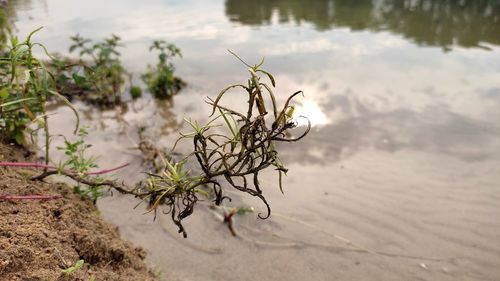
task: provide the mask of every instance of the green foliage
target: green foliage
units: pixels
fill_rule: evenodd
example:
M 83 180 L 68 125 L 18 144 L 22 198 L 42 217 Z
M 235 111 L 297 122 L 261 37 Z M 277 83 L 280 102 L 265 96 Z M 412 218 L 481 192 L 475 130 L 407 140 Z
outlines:
M 88 130 L 84 127 L 80 127 L 78 134 L 78 138 L 76 141 L 72 142 L 66 139 L 64 141 L 64 147 L 56 147 L 60 150 L 63 150 L 68 159 L 60 165 L 63 168 L 68 168 L 76 173 L 81 176 L 90 171 L 91 168 L 95 168 L 99 167 L 95 164 L 96 158 L 94 157 L 86 158 L 85 156 L 86 150 L 93 146 L 85 143 L 85 138 L 88 134 Z
M 135 99 L 136 99 L 142 96 L 142 89 L 140 87 L 136 86 L 132 86 L 130 89 L 130 93 L 132 98 Z
M 84 263 L 84 260 L 82 259 L 80 259 L 72 266 L 62 270 L 61 269 L 62 273 L 70 275 L 71 274 L 72 274 L 76 271 L 83 267 Z
M 15 111 L 9 112 L 10 108 L 5 106 L 5 110 L 3 114 L 0 118 L 0 131 L 2 134 L 1 138 L 7 142 L 13 142 L 17 144 L 21 145 L 25 143 L 25 137 L 24 132 L 30 122 L 30 120 L 25 112 L 19 111 Z
M 83 76 L 79 74 L 79 69 L 81 68 L 81 64 L 59 54 L 52 54 L 52 59 L 49 66 L 51 71 L 53 74 L 56 86 L 58 92 L 62 94 L 69 99 L 72 99 L 76 96 L 83 96 L 90 91 L 92 91 L 92 84 Z
M 25 131 L 29 129 L 28 124 L 35 123 L 38 127 L 34 130 L 43 129 L 45 137 L 45 158 L 47 164 L 49 161 L 49 156 L 50 140 L 48 118 L 46 111 L 46 105 L 50 96 L 54 96 L 65 102 L 75 113 L 77 117 L 77 128 L 78 126 L 78 116 L 75 110 L 65 97 L 62 96 L 56 91 L 54 77 L 47 69 L 42 60 L 35 57 L 33 53 L 35 47 L 41 48 L 49 57 L 48 53 L 44 46 L 38 43 L 32 41 L 32 36 L 42 28 L 38 28 L 29 34 L 25 41 L 21 41 L 16 37 L 10 37 L 10 45 L 5 54 L 0 60 L 0 131 L 3 141 L 11 141 L 21 144 L 25 144 Z
M 92 41 L 84 38 L 77 34 L 70 39 L 74 42 L 69 49 L 70 52 L 78 52 L 79 60 L 76 64 L 77 68 L 73 67 L 65 73 L 64 80 L 72 79 L 73 87 L 80 89 L 79 93 L 85 93 L 83 99 L 96 104 L 107 106 L 114 105 L 120 102 L 120 95 L 124 81 L 125 70 L 122 65 L 120 58 L 120 53 L 116 50 L 121 46 L 119 37 L 114 34 L 100 42 L 92 44 Z
M 171 61 L 174 57 L 182 57 L 180 49 L 172 44 L 167 44 L 164 40 L 154 41 L 150 48 L 150 52 L 154 50 L 159 51 L 157 66 L 148 65 L 148 69 L 142 76 L 143 81 L 145 82 L 150 92 L 157 98 L 168 98 L 176 94 L 185 84 L 181 79 L 174 75 L 175 68 Z
M 86 277 L 87 273 L 87 270 L 89 269 L 82 271 L 85 264 L 85 262 L 83 259 L 79 259 L 73 266 L 71 266 L 61 270 L 61 272 L 65 275 L 72 275 L 74 276 L 75 280 L 82 280 L 95 281 L 96 277 L 93 275 L 90 276 L 88 280 Z M 73 275 L 79 275 L 78 274 L 80 271 L 80 275 L 84 277 L 79 277 L 79 278 Z
M 65 138 L 64 142 L 64 146 L 57 147 L 57 149 L 63 151 L 67 158 L 65 161 L 59 164 L 59 170 L 70 170 L 77 175 L 78 178 L 83 179 L 87 178 L 87 173 L 93 168 L 98 168 L 96 162 L 97 158 L 92 156 L 88 157 L 86 155 L 87 150 L 93 146 L 86 143 L 85 138 L 88 134 L 87 129 L 83 127 L 79 129 L 77 140 L 72 142 Z M 74 191 L 80 195 L 88 197 L 95 202 L 98 198 L 103 196 L 102 187 L 98 184 L 104 180 L 99 177 L 94 177 L 92 181 L 95 184 L 83 188 L 79 182 L 74 187 Z
M 268 77 L 273 88 L 276 82 L 271 74 L 261 69 L 263 61 L 257 65 L 251 66 L 242 61 L 248 68 L 250 75 L 246 85 L 240 84 L 231 85 L 222 90 L 215 100 L 209 100 L 212 110 L 212 115 L 217 115 L 205 125 L 200 125 L 197 121 L 185 120 L 193 129 L 192 133 L 181 134 L 180 139 L 190 139 L 193 144 L 193 152 L 181 161 L 165 160 L 165 170 L 160 174 L 150 174 L 147 185 L 143 186 L 149 201 L 149 211 L 156 211 L 160 205 L 167 206 L 167 211 L 181 232 L 186 238 L 187 234 L 182 224 L 182 220 L 192 214 L 199 195 L 207 195 L 206 187 L 210 185 L 215 204 L 220 206 L 226 197 L 222 183 L 223 179 L 227 185 L 237 190 L 259 198 L 267 207 L 267 215 L 258 214 L 260 218 L 264 219 L 270 216 L 271 210 L 264 196 L 259 177 L 261 171 L 274 168 L 279 174 L 279 189 L 283 192 L 281 178 L 287 171 L 279 157 L 276 142 L 292 142 L 300 140 L 309 132 L 310 124 L 299 137 L 291 138 L 288 131 L 298 125 L 290 118 L 293 107 L 290 103 L 301 91 L 296 92 L 288 97 L 283 106 L 279 109 L 270 85 L 263 82 L 259 74 L 263 74 Z M 246 95 L 248 100 L 246 112 L 242 112 L 220 105 L 222 99 L 231 89 L 241 89 Z M 184 170 L 184 164 L 191 159 L 198 164 L 201 174 L 193 176 L 192 172 Z M 223 120 L 217 125 L 216 120 Z M 272 106 L 268 112 L 267 105 Z M 249 210 L 240 210 L 244 212 Z
M 0 130 L 3 141 L 12 142 L 19 144 L 25 144 L 25 139 L 24 132 L 32 120 L 39 114 L 43 112 L 37 99 L 40 95 L 35 88 L 30 86 L 30 84 L 22 82 L 24 79 L 33 81 L 34 76 L 29 73 L 38 74 L 33 63 L 33 60 L 29 58 L 28 50 L 19 44 L 18 39 L 14 36 L 11 40 L 11 47 L 0 61 Z M 27 72 L 24 71 L 28 68 Z

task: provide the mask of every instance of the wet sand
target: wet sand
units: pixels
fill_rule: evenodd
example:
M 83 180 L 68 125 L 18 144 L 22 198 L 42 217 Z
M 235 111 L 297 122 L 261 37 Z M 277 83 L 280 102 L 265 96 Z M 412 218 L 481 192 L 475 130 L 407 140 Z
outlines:
M 240 237 L 232 237 L 227 229 L 208 208 L 198 208 L 193 218 L 187 219 L 188 239 L 182 239 L 167 217 L 153 223 L 150 216 L 142 216 L 138 210 L 132 212 L 133 202 L 125 198 L 103 199 L 99 205 L 105 217 L 119 226 L 124 236 L 147 249 L 149 261 L 161 268 L 168 280 L 310 280 L 498 280 L 500 257 L 500 192 L 498 188 L 500 169 L 499 162 L 492 157 L 482 161 L 466 161 L 446 154 L 407 150 L 390 152 L 367 148 L 330 164 L 292 164 L 286 182 L 285 196 L 281 196 L 272 176 L 264 181 L 274 214 L 269 220 L 261 221 L 253 214 L 236 218 L 235 225 Z M 259 202 L 250 202 L 252 206 L 263 209 Z

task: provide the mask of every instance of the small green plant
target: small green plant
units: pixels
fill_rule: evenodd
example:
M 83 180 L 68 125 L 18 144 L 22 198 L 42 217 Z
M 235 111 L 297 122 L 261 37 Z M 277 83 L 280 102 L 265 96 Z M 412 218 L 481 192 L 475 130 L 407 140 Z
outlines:
M 163 276 L 163 272 L 160 270 L 154 270 L 152 273 L 154 276 L 155 277 L 159 279 Z
M 70 53 L 77 51 L 79 56 L 78 67 L 72 69 L 66 76 L 72 78 L 73 85 L 81 89 L 84 94 L 83 99 L 93 103 L 105 106 L 109 106 L 114 105 L 120 102 L 120 95 L 124 81 L 125 70 L 122 65 L 120 58 L 120 54 L 117 49 L 122 46 L 120 43 L 121 39 L 114 34 L 100 42 L 92 44 L 92 41 L 84 38 L 77 34 L 70 39 L 74 42 L 69 49 Z
M 29 34 L 25 41 L 21 41 L 16 37 L 10 37 L 10 47 L 8 48 L 4 57 L 0 58 L 0 131 L 3 141 L 11 141 L 21 144 L 25 144 L 25 133 L 29 128 L 29 124 L 34 123 L 38 126 L 33 132 L 43 128 L 45 140 L 45 160 L 48 165 L 49 159 L 50 139 L 48 117 L 46 110 L 46 105 L 50 96 L 54 96 L 65 102 L 75 113 L 77 120 L 76 128 L 78 125 L 78 115 L 76 111 L 66 98 L 56 92 L 54 78 L 42 61 L 34 56 L 34 47 L 40 47 L 49 58 L 50 56 L 43 45 L 32 41 L 32 36 L 42 28 L 38 28 Z
M 92 90 L 92 84 L 83 76 L 78 73 L 78 71 L 81 67 L 81 62 L 72 60 L 59 54 L 52 54 L 52 58 L 48 66 L 52 73 L 54 78 L 57 91 L 66 97 L 71 100 L 75 97 L 79 97 L 83 96 L 87 93 Z
M 78 278 L 74 277 L 79 280 L 83 280 L 94 281 L 96 280 L 96 276 L 92 275 L 87 279 L 86 277 L 88 269 L 82 271 L 85 264 L 85 262 L 82 258 L 73 265 L 61 270 L 62 274 L 70 276 L 75 275 L 79 272 L 80 272 L 80 278 Z
M 84 261 L 83 259 L 79 259 L 74 265 L 61 270 L 62 272 L 62 273 L 70 275 L 74 273 L 78 270 L 83 267 L 84 263 Z
M 79 129 L 77 140 L 72 142 L 65 138 L 64 142 L 64 146 L 58 147 L 56 148 L 64 152 L 67 158 L 64 162 L 61 162 L 58 166 L 59 171 L 68 170 L 73 172 L 76 178 L 83 179 L 87 178 L 87 176 L 91 169 L 98 168 L 96 162 L 97 158 L 92 156 L 87 157 L 86 153 L 88 149 L 92 147 L 92 145 L 86 143 L 85 138 L 88 134 L 87 129 L 83 127 Z M 105 180 L 97 176 L 92 179 L 92 184 L 86 184 L 86 188 L 82 188 L 81 181 L 77 181 L 77 185 L 74 187 L 74 191 L 80 195 L 89 197 L 95 204 L 98 198 L 103 196 L 102 187 L 99 183 Z
M 157 65 L 155 66 L 148 65 L 147 71 L 142 76 L 143 81 L 145 82 L 150 92 L 157 98 L 168 98 L 176 94 L 185 84 L 181 79 L 175 76 L 175 68 L 171 60 L 176 57 L 182 57 L 180 49 L 173 44 L 169 44 L 162 40 L 154 41 L 150 48 L 150 52 L 154 50 L 159 52 Z
M 130 89 L 130 92 L 132 99 L 136 99 L 142 96 L 142 89 L 140 87 L 136 86 L 132 86 Z
M 17 144 L 21 145 L 25 143 L 25 132 L 31 120 L 25 112 L 20 110 L 19 103 L 15 102 L 15 103 L 6 101 L 9 96 L 7 93 L 7 87 L 5 87 L 0 90 L 0 102 L 5 102 L 0 105 L 0 132 L 2 133 L 1 140 L 7 142 L 13 142 Z
M 267 215 L 257 214 L 262 220 L 270 216 L 271 210 L 269 205 L 264 197 L 259 175 L 263 170 L 274 169 L 278 172 L 278 179 L 279 187 L 282 192 L 282 176 L 288 171 L 279 158 L 275 143 L 297 141 L 304 137 L 310 130 L 310 124 L 300 136 L 295 138 L 290 137 L 288 131 L 298 126 L 292 118 L 293 107 L 290 102 L 302 91 L 295 92 L 287 98 L 283 106 L 279 109 L 271 86 L 275 87 L 275 81 L 272 75 L 261 68 L 263 61 L 256 65 L 250 66 L 235 55 L 239 59 L 247 66 L 250 76 L 246 85 L 242 84 L 231 85 L 222 90 L 215 100 L 207 101 L 212 107 L 212 115 L 216 115 L 204 126 L 195 121 L 185 120 L 194 130 L 190 133 L 182 134 L 178 141 L 185 139 L 191 139 L 193 146 L 193 152 L 180 161 L 164 160 L 165 168 L 162 173 L 150 175 L 146 184 L 142 186 L 140 190 L 145 190 L 140 196 L 149 202 L 148 210 L 156 212 L 161 205 L 168 208 L 162 212 L 169 213 L 173 221 L 178 227 L 180 231 L 186 238 L 187 234 L 182 224 L 182 220 L 191 215 L 200 195 L 207 195 L 209 185 L 216 205 L 221 205 L 224 199 L 231 199 L 225 195 L 223 185 L 224 183 L 237 190 L 258 198 L 267 206 Z M 244 113 L 220 104 L 223 97 L 231 90 L 240 88 L 247 98 L 247 107 Z M 183 166 L 191 159 L 197 163 L 201 173 L 193 175 L 192 171 L 187 171 Z M 271 85 L 263 82 L 259 74 L 263 74 L 269 78 Z M 221 120 L 220 124 L 216 124 L 216 120 Z

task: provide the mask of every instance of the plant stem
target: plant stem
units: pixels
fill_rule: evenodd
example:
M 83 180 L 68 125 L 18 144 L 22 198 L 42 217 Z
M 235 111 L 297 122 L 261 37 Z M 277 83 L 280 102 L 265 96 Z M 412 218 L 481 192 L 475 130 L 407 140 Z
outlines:
M 44 114 L 44 122 L 45 140 L 45 147 L 46 145 L 45 154 L 45 164 L 48 165 L 49 163 L 49 154 L 50 142 L 49 127 L 48 122 L 48 118 L 46 114 Z M 42 104 L 44 113 L 45 113 L 45 105 L 43 105 Z M 47 171 L 47 168 L 45 168 L 44 171 Z
M 0 162 L 0 167 L 17 167 L 38 168 L 43 168 L 45 173 L 49 169 L 55 170 L 59 169 L 57 167 L 45 164 L 34 163 L 20 162 Z M 99 175 L 108 173 L 127 167 L 130 163 L 126 163 L 117 167 L 109 169 L 99 170 L 98 171 L 85 173 L 84 175 Z M 69 170 L 62 170 L 66 173 L 76 173 L 76 172 Z M 56 173 L 59 171 L 53 171 Z
M 46 200 L 59 199 L 63 197 L 60 195 L 0 195 L 0 201 L 5 201 L 24 200 Z
M 44 164 L 35 163 L 17 162 L 0 162 L 0 166 L 3 167 L 21 167 L 40 168 L 44 168 L 57 169 L 56 167 Z

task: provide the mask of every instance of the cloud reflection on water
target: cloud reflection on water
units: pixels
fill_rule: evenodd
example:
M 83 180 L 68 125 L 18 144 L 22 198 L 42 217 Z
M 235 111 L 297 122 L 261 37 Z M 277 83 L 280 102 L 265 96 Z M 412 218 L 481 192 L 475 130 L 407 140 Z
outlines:
M 308 164 L 327 165 L 344 160 L 361 151 L 368 150 L 378 150 L 390 153 L 402 150 L 410 150 L 421 153 L 432 154 L 445 154 L 468 162 L 492 160 L 496 159 L 500 150 L 499 127 L 455 113 L 449 111 L 445 105 L 430 106 L 419 112 L 407 109 L 398 109 L 390 111 L 382 111 L 372 110 L 355 98 L 344 95 L 330 96 L 329 102 L 324 104 L 323 108 L 330 116 L 337 112 L 339 117 L 330 124 L 313 129 L 309 136 L 299 144 L 294 144 L 295 148 L 287 149 L 282 157 L 285 162 L 299 162 L 304 165 Z
M 251 62 L 266 56 L 266 69 L 276 75 L 278 86 L 276 90 L 279 101 L 296 90 L 303 90 L 306 96 L 296 110 L 311 117 L 316 132 L 304 141 L 304 147 L 311 147 L 312 156 L 302 155 L 307 160 L 338 159 L 357 150 L 368 147 L 391 151 L 410 148 L 428 153 L 436 152 L 454 154 L 464 160 L 484 159 L 493 150 L 492 138 L 498 133 L 494 126 L 499 117 L 498 77 L 500 73 L 499 30 L 496 24 L 500 14 L 498 1 L 404 1 L 381 0 L 356 2 L 337 0 L 314 1 L 290 0 L 252 2 L 254 9 L 248 9 L 248 3 L 237 0 L 199 2 L 195 1 L 151 1 L 145 6 L 133 1 L 108 2 L 90 1 L 83 3 L 58 0 L 14 2 L 19 7 L 17 27 L 25 33 L 35 26 L 44 23 L 47 31 L 37 35 L 49 48 L 64 52 L 69 44 L 67 37 L 76 32 L 94 38 L 101 38 L 111 33 L 122 35 L 127 45 L 123 50 L 124 63 L 138 73 L 155 56 L 145 50 L 153 39 L 165 39 L 175 42 L 184 50 L 184 59 L 177 62 L 179 72 L 191 85 L 175 99 L 178 105 L 158 114 L 138 113 L 134 116 L 161 128 L 159 133 L 169 134 L 173 131 L 167 128 L 172 121 L 160 122 L 161 117 L 178 122 L 186 113 L 182 108 L 191 108 L 190 117 L 203 120 L 207 112 L 204 104 L 191 101 L 215 95 L 224 85 L 246 79 L 246 70 L 225 51 L 232 49 Z M 479 48 L 467 49 L 461 47 L 478 47 L 488 43 L 492 53 Z M 228 99 L 228 105 L 236 105 L 240 100 Z M 450 46 L 454 47 L 453 52 L 443 53 Z M 44 11 L 35 16 L 34 11 Z

